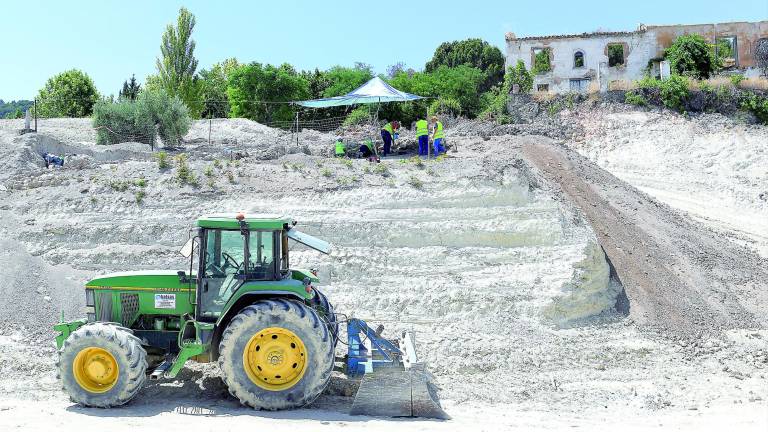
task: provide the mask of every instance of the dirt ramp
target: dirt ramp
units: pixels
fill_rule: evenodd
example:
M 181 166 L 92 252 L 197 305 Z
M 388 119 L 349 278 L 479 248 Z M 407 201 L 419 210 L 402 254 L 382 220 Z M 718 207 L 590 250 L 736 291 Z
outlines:
M 676 332 L 689 334 L 736 328 L 765 326 L 768 319 L 768 261 L 755 253 L 730 241 L 724 236 L 656 201 L 576 153 L 545 138 L 531 138 L 520 147 L 521 164 L 529 166 L 531 175 L 538 176 L 544 185 L 560 191 L 583 211 L 623 284 L 630 303 L 630 316 L 638 322 Z

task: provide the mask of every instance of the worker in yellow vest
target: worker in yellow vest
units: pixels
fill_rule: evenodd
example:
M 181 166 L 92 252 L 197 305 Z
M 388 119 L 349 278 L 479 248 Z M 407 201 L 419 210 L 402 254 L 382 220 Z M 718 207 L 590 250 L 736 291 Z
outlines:
M 337 138 L 336 142 L 335 143 L 335 156 L 338 157 L 344 157 L 346 154 L 346 147 L 344 143 L 341 138 Z
M 397 130 L 399 130 L 399 121 L 394 121 L 392 122 L 388 122 L 382 127 L 381 132 L 381 136 L 384 143 L 383 146 L 383 156 L 388 156 L 391 152 L 391 147 L 395 135 Z
M 428 155 L 429 135 L 428 124 L 427 120 L 421 119 L 416 121 L 416 135 L 418 142 L 418 151 L 420 156 L 424 156 Z
M 431 120 L 432 126 L 432 137 L 434 148 L 435 157 L 439 155 L 446 152 L 445 148 L 443 144 L 444 139 L 444 135 L 443 126 L 436 116 L 432 116 Z

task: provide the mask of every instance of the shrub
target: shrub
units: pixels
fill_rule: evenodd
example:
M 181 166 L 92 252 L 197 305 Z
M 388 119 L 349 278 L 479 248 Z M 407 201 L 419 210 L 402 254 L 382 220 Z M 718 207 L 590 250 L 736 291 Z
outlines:
M 762 97 L 750 92 L 744 98 L 742 102 L 742 108 L 750 112 L 763 124 L 768 125 L 768 97 Z
M 231 184 L 235 184 L 235 180 L 234 175 L 232 171 L 227 171 L 226 175 L 227 175 L 228 182 Z
M 737 87 L 746 79 L 745 75 L 738 74 L 730 76 L 730 80 L 733 85 L 733 86 Z
M 455 99 L 448 97 L 446 98 L 440 98 L 432 102 L 428 110 L 428 115 L 445 114 L 449 114 L 454 116 L 458 116 L 461 112 L 461 106 L 459 102 Z
M 343 126 L 351 126 L 369 123 L 371 119 L 370 109 L 366 106 L 361 106 L 352 110 L 347 116 L 343 122 Z
M 146 105 L 141 102 L 135 102 L 127 98 L 117 103 L 103 100 L 97 103 L 94 108 L 93 126 L 96 131 L 96 144 L 105 145 L 131 141 L 153 145 L 155 136 L 155 126 Z
M 537 74 L 543 74 L 548 72 L 551 70 L 550 55 L 550 49 L 542 49 L 535 53 L 534 58 L 534 62 L 533 71 Z
M 647 100 L 643 95 L 630 91 L 625 94 L 625 103 L 640 106 L 644 106 L 648 104 Z
M 121 100 L 116 103 L 104 100 L 97 103 L 94 108 L 93 125 L 97 132 L 97 144 L 113 144 L 131 141 L 154 145 L 156 133 L 160 136 L 165 146 L 171 147 L 177 145 L 189 129 L 190 121 L 186 107 L 177 97 L 171 97 L 162 90 L 144 90 L 137 101 L 127 100 Z
M 145 178 L 144 177 L 140 177 L 134 181 L 134 185 L 135 185 L 140 188 L 145 188 L 147 184 L 147 182 Z
M 140 190 L 135 193 L 135 201 L 137 204 L 141 204 L 143 200 L 146 195 L 145 191 L 141 190 Z
M 172 147 L 178 145 L 183 137 L 188 132 L 191 122 L 187 107 L 178 97 L 172 97 L 162 90 L 143 91 L 139 99 L 139 103 L 143 103 L 151 116 L 153 122 L 157 128 L 157 132 L 166 147 Z
M 321 175 L 324 177 L 331 177 L 332 175 L 332 174 L 331 170 L 327 168 L 323 168 L 321 171 Z
M 665 57 L 670 63 L 671 71 L 675 74 L 683 75 L 697 79 L 703 79 L 707 78 L 715 71 L 720 68 L 720 61 L 717 57 L 713 48 L 702 36 L 694 34 L 679 36 L 665 52 Z
M 673 75 L 669 78 L 661 82 L 659 87 L 660 89 L 660 97 L 665 106 L 672 109 L 679 110 L 683 109 L 685 102 L 689 95 L 688 80 L 684 77 L 677 75 Z

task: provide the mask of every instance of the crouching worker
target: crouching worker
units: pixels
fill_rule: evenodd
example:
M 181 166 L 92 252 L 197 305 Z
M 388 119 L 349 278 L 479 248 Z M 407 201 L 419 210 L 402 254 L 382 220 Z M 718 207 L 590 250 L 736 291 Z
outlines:
M 381 131 L 381 135 L 383 142 L 383 156 L 388 156 L 391 152 L 391 147 L 397 131 L 399 130 L 399 121 L 394 121 L 392 122 L 388 122 L 382 127 Z
M 374 154 L 374 145 L 371 139 L 369 138 L 364 141 L 364 143 L 360 146 L 359 150 L 361 157 L 366 158 L 372 158 Z
M 444 137 L 443 126 L 436 116 L 432 116 L 431 120 L 433 127 L 433 133 L 432 137 L 434 148 L 434 152 L 436 156 L 446 152 L 444 145 Z
M 334 145 L 335 147 L 335 157 L 345 157 L 346 155 L 346 147 L 344 143 L 341 138 L 337 138 L 337 139 Z

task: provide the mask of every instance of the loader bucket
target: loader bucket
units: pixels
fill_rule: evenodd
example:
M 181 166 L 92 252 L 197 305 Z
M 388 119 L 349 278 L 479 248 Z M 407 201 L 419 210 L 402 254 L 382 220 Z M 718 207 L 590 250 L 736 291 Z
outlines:
M 432 384 L 431 377 L 422 363 L 406 369 L 396 365 L 380 368 L 375 372 L 364 376 L 354 400 L 350 414 L 355 415 L 381 416 L 392 417 L 417 417 L 441 419 L 451 419 L 440 405 L 435 386 Z

